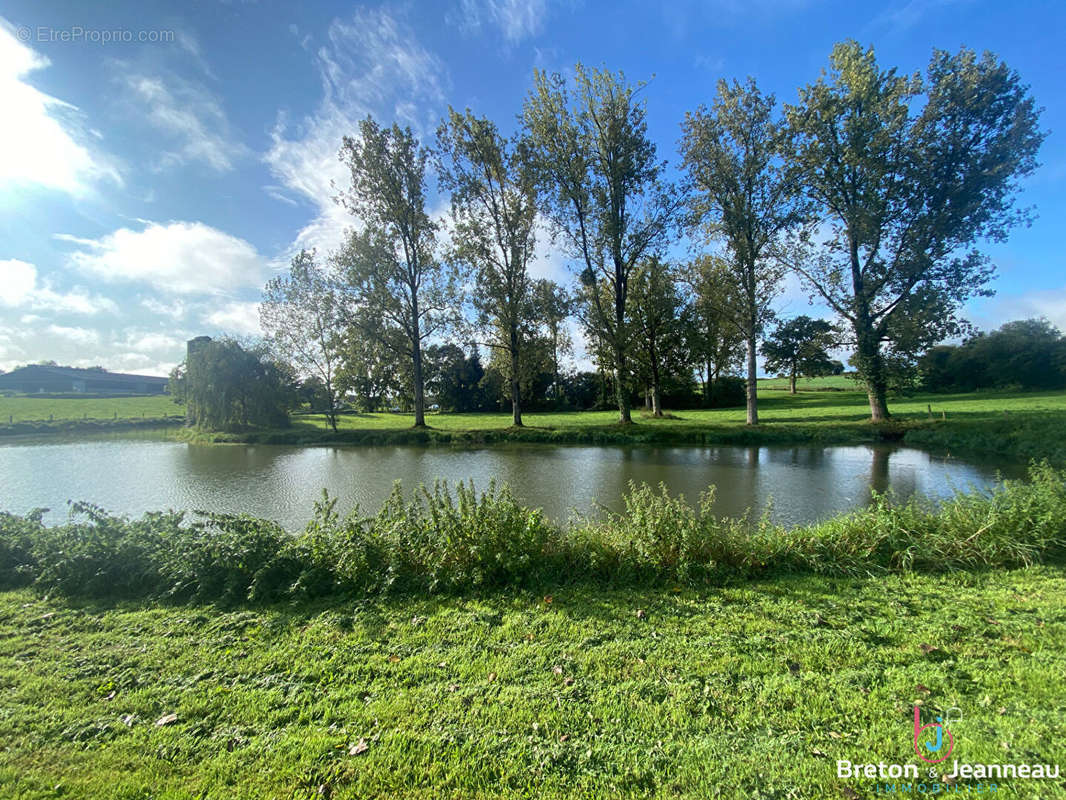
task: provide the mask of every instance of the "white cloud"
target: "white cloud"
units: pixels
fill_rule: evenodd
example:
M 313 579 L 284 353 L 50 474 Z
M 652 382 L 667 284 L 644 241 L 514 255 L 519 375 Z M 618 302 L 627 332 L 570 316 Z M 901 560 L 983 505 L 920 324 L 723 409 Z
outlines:
M 232 171 L 235 160 L 248 152 L 246 147 L 235 139 L 219 100 L 204 89 L 189 82 L 171 78 L 169 86 L 162 78 L 128 74 L 124 79 L 125 87 L 147 110 L 138 105 L 138 114 L 178 147 L 164 154 L 160 167 L 180 166 L 192 162 L 200 162 L 218 172 Z
M 165 302 L 153 297 L 145 297 L 140 299 L 140 305 L 156 316 L 165 316 L 175 320 L 179 320 L 184 318 L 187 311 L 187 307 L 184 302 L 176 298 L 171 299 Z
M 67 292 L 57 291 L 48 283 L 39 284 L 36 266 L 30 263 L 14 259 L 0 261 L 0 306 L 45 311 L 93 315 L 103 312 L 117 313 L 118 308 L 114 301 L 99 295 L 92 294 L 82 287 L 75 287 Z
M 1019 294 L 1002 294 L 989 299 L 974 301 L 969 304 L 970 313 L 969 317 L 981 330 L 991 330 L 999 327 L 1009 321 L 1039 317 L 1045 317 L 1062 332 L 1066 333 L 1066 285 L 1060 288 L 1035 290 Z
M 86 328 L 55 325 L 49 325 L 44 331 L 51 335 L 62 339 L 66 339 L 78 345 L 97 345 L 100 341 L 100 334 L 95 330 Z
M 483 28 L 490 26 L 497 28 L 508 43 L 514 45 L 529 37 L 535 36 L 542 31 L 547 14 L 547 0 L 460 0 L 458 7 L 450 11 L 447 16 L 447 21 L 467 34 L 476 34 L 481 32 Z
M 260 287 L 266 282 L 265 263 L 251 243 L 199 222 L 171 222 L 164 224 L 145 221 L 142 231 L 122 228 L 98 239 L 81 239 L 60 233 L 54 237 L 82 248 L 70 254 L 70 263 L 80 271 L 110 281 L 143 282 L 165 292 L 194 295 L 218 294 L 246 287 Z
M 141 353 L 133 352 L 124 353 L 113 353 L 101 358 L 79 358 L 70 362 L 71 366 L 79 367 L 102 366 L 111 371 L 166 377 L 178 361 L 159 361 Z
M 215 327 L 220 333 L 242 336 L 262 336 L 262 331 L 259 321 L 259 304 L 254 302 L 230 302 L 215 310 L 203 315 L 203 322 Z
M 0 106 L 4 111 L 4 120 L 0 127 L 0 184 L 37 185 L 74 194 L 86 193 L 90 182 L 105 177 L 121 184 L 121 177 L 105 158 L 91 152 L 83 142 L 87 137 L 76 131 L 75 106 L 41 92 L 22 80 L 29 74 L 50 66 L 48 59 L 19 42 L 11 25 L 0 17 Z
M 354 224 L 353 218 L 332 199 L 350 185 L 350 174 L 337 157 L 343 136 L 356 134 L 358 122 L 371 113 L 384 125 L 396 121 L 409 126 L 424 137 L 431 134 L 445 98 L 447 66 L 418 44 L 410 27 L 385 10 L 358 9 L 349 21 L 334 20 L 327 31 L 328 43 L 318 48 L 315 57 L 323 88 L 323 99 L 316 113 L 291 126 L 286 114 L 281 112 L 272 135 L 273 144 L 263 158 L 283 187 L 311 204 L 317 211 L 315 218 L 298 233 L 292 249 L 316 248 L 323 252 L 336 248 L 342 241 L 344 230 Z
M 166 334 L 155 332 L 148 332 L 132 330 L 126 332 L 124 346 L 139 354 L 152 353 L 160 353 L 172 355 L 183 350 L 185 346 L 185 340 Z

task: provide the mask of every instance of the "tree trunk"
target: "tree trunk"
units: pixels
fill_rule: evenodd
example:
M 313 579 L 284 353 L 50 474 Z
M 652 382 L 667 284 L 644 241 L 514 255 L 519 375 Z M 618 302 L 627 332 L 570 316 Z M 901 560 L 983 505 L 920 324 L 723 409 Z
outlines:
M 558 335 L 556 330 L 553 326 L 552 341 L 552 354 L 553 376 L 553 394 L 557 411 L 561 405 L 560 398 L 559 376 L 558 357 Z
M 659 418 L 663 417 L 661 398 L 660 377 L 658 365 L 656 362 L 654 347 L 651 352 L 653 356 L 651 365 L 652 375 L 651 395 L 652 403 L 652 416 Z
M 880 352 L 880 344 L 874 332 L 870 330 L 861 330 L 857 320 L 855 327 L 856 331 L 858 363 L 860 373 L 867 386 L 868 397 L 871 414 L 871 421 L 878 422 L 888 419 L 890 415 L 887 408 L 887 380 L 885 375 L 883 358 Z
M 886 400 L 887 392 L 887 382 L 884 370 L 884 364 L 880 350 L 880 341 L 871 319 L 869 302 L 865 292 L 864 283 L 859 261 L 858 246 L 855 237 L 849 233 L 849 246 L 851 265 L 855 315 L 853 321 L 856 338 L 859 373 L 867 384 L 869 402 L 872 422 L 883 421 L 889 417 Z
M 629 395 L 626 390 L 624 378 L 625 374 L 625 355 L 620 347 L 616 347 L 616 366 L 614 370 L 616 399 L 619 411 L 619 424 L 630 424 L 632 421 Z
M 706 365 L 706 376 L 704 382 L 703 401 L 704 407 L 710 407 L 711 397 L 712 367 L 710 359 L 708 359 Z
M 876 389 L 869 389 L 868 396 L 871 413 L 871 421 L 877 422 L 887 420 L 890 416 L 887 407 L 887 393 L 886 388 L 883 383 Z
M 794 369 L 790 375 L 790 394 L 793 395 L 797 394 L 796 384 L 797 376 Z
M 517 348 L 516 333 L 512 330 L 511 339 L 512 343 L 511 354 L 511 382 L 512 404 L 512 424 L 516 427 L 523 427 L 521 410 L 519 368 L 519 356 Z
M 328 420 L 333 432 L 337 433 L 337 404 L 335 398 L 335 394 L 331 380 L 327 379 L 325 384 L 329 406 L 329 412 L 327 416 Z
M 758 425 L 757 399 L 757 374 L 756 351 L 756 339 L 753 335 L 747 338 L 747 369 L 746 392 L 746 424 L 751 425 Z
M 414 427 L 418 428 L 426 427 L 424 407 L 424 382 L 419 319 L 418 300 L 416 292 L 412 291 L 412 326 L 413 334 L 412 338 L 414 409 L 415 416 Z

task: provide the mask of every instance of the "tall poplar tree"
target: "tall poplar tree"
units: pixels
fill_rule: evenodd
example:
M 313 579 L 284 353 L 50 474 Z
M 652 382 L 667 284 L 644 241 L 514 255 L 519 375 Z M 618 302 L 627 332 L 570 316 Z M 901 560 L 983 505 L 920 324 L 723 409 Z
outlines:
M 761 93 L 751 78 L 744 84 L 720 81 L 713 104 L 686 115 L 681 146 L 684 161 L 692 186 L 692 220 L 712 238 L 726 245 L 723 257 L 740 302 L 733 308 L 732 319 L 745 339 L 746 353 L 747 425 L 757 425 L 757 346 L 765 326 L 772 316 L 770 306 L 785 271 L 774 253 L 784 233 L 797 225 L 802 217 L 794 186 L 781 162 L 781 130 L 774 118 L 775 97 Z
M 662 180 L 665 163 L 657 159 L 655 146 L 647 135 L 646 106 L 637 96 L 645 84 L 628 85 L 623 74 L 576 65 L 572 90 L 559 73 L 534 72 L 534 87 L 524 103 L 524 121 L 531 160 L 539 185 L 542 205 L 580 267 L 584 322 L 610 351 L 620 424 L 631 423 L 629 369 L 631 341 L 631 321 L 627 309 L 630 276 L 640 261 L 666 247 L 679 195 Z
M 351 172 L 352 188 L 337 199 L 363 224 L 334 257 L 340 283 L 341 311 L 360 334 L 410 359 L 412 368 L 412 392 L 416 427 L 425 427 L 423 345 L 426 339 L 443 332 L 455 319 L 457 303 L 454 275 L 436 257 L 436 234 L 438 226 L 425 211 L 427 151 L 408 128 L 382 128 L 369 116 L 359 124 L 359 137 L 344 137 L 339 155 Z
M 1013 207 L 1019 179 L 1036 169 L 1035 155 L 1045 135 L 1038 128 L 1039 111 L 1018 74 L 990 53 L 934 51 L 924 79 L 879 68 L 873 51 L 849 40 L 833 47 L 828 70 L 818 81 L 801 89 L 798 105 L 786 107 L 790 138 L 789 161 L 798 184 L 805 190 L 815 209 L 806 256 L 792 263 L 809 285 L 847 322 L 853 334 L 858 369 L 867 387 L 873 421 L 887 419 L 888 363 L 897 356 L 908 356 L 966 329 L 958 310 L 971 297 L 987 294 L 994 268 L 974 246 L 979 240 L 1004 241 L 1012 226 L 1029 220 L 1026 212 Z
M 524 359 L 534 327 L 534 301 L 528 267 L 535 254 L 536 189 L 516 142 L 506 140 L 491 121 L 451 109 L 438 130 L 438 174 L 442 187 L 450 191 L 453 219 L 453 256 L 458 262 L 472 265 L 477 289 L 471 295 L 481 328 L 489 337 L 485 344 L 506 354 L 511 388 L 512 425 L 522 426 L 521 377 L 525 368 Z

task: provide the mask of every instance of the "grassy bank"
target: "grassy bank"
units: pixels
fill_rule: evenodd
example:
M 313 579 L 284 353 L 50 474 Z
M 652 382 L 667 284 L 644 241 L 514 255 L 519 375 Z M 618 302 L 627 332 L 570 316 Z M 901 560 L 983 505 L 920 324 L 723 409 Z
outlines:
M 874 796 L 876 780 L 838 780 L 835 760 L 918 764 L 911 748 L 914 703 L 931 719 L 954 707 L 963 719 L 952 723 L 958 758 L 968 762 L 1059 763 L 1066 761 L 1066 732 L 1061 681 L 1066 669 L 1066 569 L 1043 566 L 1008 571 L 842 578 L 797 575 L 703 590 L 566 589 L 551 595 L 511 590 L 469 597 L 405 598 L 226 611 L 203 606 L 73 605 L 21 591 L 0 593 L 0 679 L 5 691 L 0 723 L 0 795 L 6 798 L 237 799 L 403 798 L 850 798 Z M 1066 783 L 998 780 L 1004 797 L 1066 798 Z
M 854 798 L 874 795 L 878 781 L 836 778 L 836 760 L 913 764 L 913 705 L 931 719 L 951 711 L 957 758 L 972 763 L 1060 763 L 1066 760 L 1062 683 L 1066 661 L 1066 475 L 1038 465 L 1027 482 L 1006 482 L 987 495 L 961 494 L 937 508 L 883 503 L 815 526 L 786 530 L 763 521 L 714 519 L 708 499 L 694 506 L 643 486 L 629 494 L 624 513 L 561 529 L 517 504 L 508 492 L 436 491 L 412 500 L 398 492 L 375 517 L 339 519 L 325 501 L 302 536 L 250 517 L 213 516 L 190 527 L 179 514 L 152 514 L 130 521 L 84 506 L 69 524 L 45 528 L 37 517 L 0 514 L 0 791 L 3 798 L 404 798 L 653 797 Z M 1066 781 L 998 781 L 1009 797 L 1066 798 Z
M 893 420 L 877 425 L 869 423 L 866 396 L 856 391 L 806 391 L 793 396 L 785 392 L 770 392 L 760 399 L 760 426 L 744 426 L 744 409 L 689 410 L 672 412 L 661 420 L 638 414 L 634 426 L 618 427 L 615 411 L 524 414 L 526 428 L 514 429 L 508 414 L 441 414 L 428 416 L 429 430 L 412 430 L 410 414 L 342 414 L 338 432 L 330 430 L 323 415 L 298 415 L 289 429 L 230 433 L 181 432 L 190 441 L 289 444 L 447 444 L 476 445 L 507 441 L 583 444 L 725 444 L 748 445 L 809 443 L 832 444 L 895 441 L 954 454 L 986 455 L 1015 460 L 1047 459 L 1055 465 L 1066 466 L 1066 392 L 1026 393 L 937 394 L 898 398 L 891 405 Z
M 634 425 L 623 428 L 615 424 L 616 412 L 526 413 L 526 428 L 513 429 L 509 414 L 430 414 L 428 430 L 412 430 L 410 414 L 341 414 L 339 432 L 331 431 L 323 415 L 297 414 L 290 428 L 227 433 L 184 430 L 175 434 L 188 441 L 288 444 L 399 444 L 479 445 L 507 441 L 577 444 L 829 444 L 895 441 L 954 454 L 986 455 L 1022 461 L 1045 459 L 1058 466 L 1066 466 L 1066 392 L 946 394 L 916 395 L 891 401 L 892 421 L 877 425 L 869 424 L 866 396 L 852 389 L 827 391 L 832 381 L 851 381 L 839 378 L 811 380 L 811 389 L 793 396 L 784 391 L 768 391 L 760 399 L 760 426 L 745 427 L 743 408 L 675 411 L 661 420 L 638 414 Z M 181 426 L 180 409 L 166 397 L 122 398 L 0 398 L 0 435 L 93 432 L 144 427 Z

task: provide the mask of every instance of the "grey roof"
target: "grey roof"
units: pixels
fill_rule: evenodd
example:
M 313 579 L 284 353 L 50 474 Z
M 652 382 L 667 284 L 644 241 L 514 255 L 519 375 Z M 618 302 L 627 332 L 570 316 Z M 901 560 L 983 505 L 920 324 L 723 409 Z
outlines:
M 46 375 L 51 377 L 68 378 L 78 380 L 166 382 L 168 379 L 164 377 L 112 372 L 81 368 L 56 366 L 34 365 L 28 365 L 0 375 L 0 380 Z

